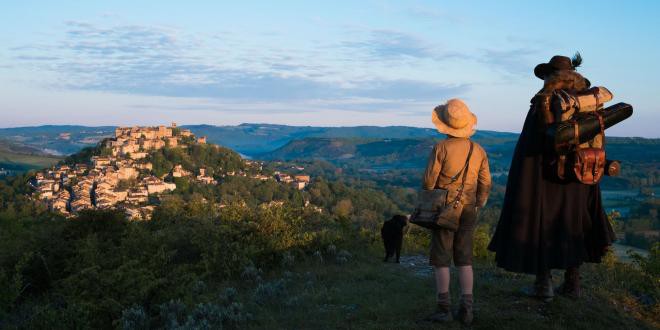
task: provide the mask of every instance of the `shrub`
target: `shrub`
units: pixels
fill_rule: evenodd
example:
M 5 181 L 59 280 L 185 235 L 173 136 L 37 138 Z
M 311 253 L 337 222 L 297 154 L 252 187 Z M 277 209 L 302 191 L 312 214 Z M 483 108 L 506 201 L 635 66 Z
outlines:
M 181 300 L 170 300 L 169 302 L 159 305 L 159 313 L 162 324 L 165 329 L 176 329 L 179 325 L 185 318 L 185 311 L 186 307 Z
M 281 265 L 283 268 L 287 268 L 293 266 L 295 263 L 295 259 L 294 255 L 290 252 L 289 253 L 288 251 L 284 253 L 281 260 Z
M 488 224 L 479 224 L 476 228 L 474 233 L 473 240 L 473 253 L 474 257 L 478 258 L 487 259 L 493 259 L 495 254 L 488 250 L 488 244 L 490 243 L 491 233 L 491 226 Z
M 248 264 L 250 265 L 246 266 L 241 274 L 241 278 L 246 281 L 251 282 L 260 282 L 261 280 L 262 271 L 261 269 L 256 267 L 252 264 Z
M 184 329 L 222 329 L 223 325 L 223 311 L 221 307 L 212 303 L 199 303 L 188 316 L 183 328 Z
M 653 279 L 655 279 L 657 283 L 655 284 L 660 284 L 660 242 L 657 242 L 650 248 L 648 256 L 644 257 L 636 253 L 631 253 L 631 257 L 634 261 L 640 268 L 643 272 Z
M 341 250 L 337 253 L 336 258 L 336 262 L 340 264 L 343 264 L 348 262 L 352 257 L 352 256 L 348 251 L 344 250 Z
M 124 310 L 120 320 L 121 328 L 125 330 L 149 329 L 149 318 L 147 314 L 144 309 L 140 306 L 135 305 Z
M 254 300 L 259 304 L 265 304 L 273 300 L 273 299 L 280 298 L 285 295 L 286 291 L 285 282 L 282 278 L 277 280 L 275 280 L 259 284 L 254 293 Z

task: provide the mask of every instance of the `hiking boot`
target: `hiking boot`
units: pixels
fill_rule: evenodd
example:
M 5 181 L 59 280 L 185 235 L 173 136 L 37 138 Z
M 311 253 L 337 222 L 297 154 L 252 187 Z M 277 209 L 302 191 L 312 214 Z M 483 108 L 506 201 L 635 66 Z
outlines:
M 466 326 L 472 325 L 473 317 L 473 297 L 470 293 L 469 295 L 465 294 L 466 295 L 462 295 L 460 306 L 458 310 L 457 317 L 462 324 Z
M 453 318 L 450 309 L 450 302 L 449 293 L 438 294 L 437 308 L 435 313 L 432 314 L 426 318 L 427 321 L 436 322 L 449 322 L 453 320 Z
M 560 294 L 568 297 L 573 299 L 577 299 L 581 297 L 581 291 L 580 280 L 579 267 L 569 267 L 565 272 L 564 277 L 564 281 L 558 290 Z
M 529 296 L 548 302 L 552 300 L 554 296 L 554 291 L 552 283 L 552 278 L 549 272 L 537 275 L 534 285 L 530 288 L 523 289 L 523 292 Z

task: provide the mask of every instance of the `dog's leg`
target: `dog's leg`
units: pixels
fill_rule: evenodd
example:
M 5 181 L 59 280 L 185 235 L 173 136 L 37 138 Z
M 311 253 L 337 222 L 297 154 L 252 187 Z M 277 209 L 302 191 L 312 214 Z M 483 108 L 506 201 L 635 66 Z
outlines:
M 384 241 L 385 255 L 383 262 L 388 262 L 390 255 L 391 255 L 390 252 L 389 246 L 386 241 Z
M 397 243 L 396 250 L 396 263 L 400 263 L 400 256 L 402 245 L 402 243 L 403 237 L 400 237 L 398 241 L 395 243 Z

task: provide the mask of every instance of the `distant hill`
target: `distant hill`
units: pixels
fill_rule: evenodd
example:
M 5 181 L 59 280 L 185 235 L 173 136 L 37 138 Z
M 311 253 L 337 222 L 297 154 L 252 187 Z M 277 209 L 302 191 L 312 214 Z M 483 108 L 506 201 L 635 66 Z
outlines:
M 190 129 L 196 136 L 207 136 L 209 142 L 227 146 L 245 155 L 263 157 L 270 151 L 285 157 L 300 157 L 282 150 L 277 151 L 292 141 L 308 138 L 339 138 L 358 139 L 351 143 L 374 143 L 378 140 L 390 139 L 413 140 L 436 139 L 444 137 L 434 129 L 414 127 L 398 126 L 379 127 L 375 126 L 332 127 L 295 126 L 264 124 L 243 124 L 236 126 L 189 125 L 182 127 Z M 47 153 L 65 155 L 74 153 L 85 147 L 92 146 L 104 138 L 114 135 L 114 126 L 93 127 L 62 125 L 49 125 L 45 126 L 9 128 L 0 129 L 0 138 L 36 148 Z M 626 138 L 608 138 L 609 150 L 614 158 L 647 162 L 650 156 L 652 161 L 657 161 L 658 157 L 657 151 L 660 144 L 660 139 Z M 508 160 L 515 145 L 518 134 L 489 131 L 478 131 L 474 138 L 485 146 L 491 157 L 501 157 Z M 408 142 L 390 142 L 389 144 L 400 152 Z
M 0 139 L 0 169 L 18 172 L 22 172 L 32 169 L 37 169 L 51 166 L 60 161 L 62 157 L 55 156 L 47 154 L 40 150 L 34 147 L 6 140 Z
M 436 129 L 399 126 L 390 126 L 384 127 L 370 126 L 336 127 L 291 126 L 267 124 L 242 124 L 237 126 L 214 126 L 206 125 L 184 126 L 199 136 L 207 136 L 209 141 L 227 146 L 250 156 L 271 151 L 284 146 L 292 140 L 310 137 L 323 138 L 352 138 L 375 139 L 403 139 L 436 138 L 440 136 Z M 488 138 L 495 138 L 508 140 L 517 138 L 517 134 L 488 131 L 479 131 L 479 137 Z
M 67 125 L 47 125 L 43 126 L 10 128 L 0 129 L 0 139 L 11 141 L 36 148 L 45 153 L 56 155 L 67 155 L 75 153 L 85 147 L 93 146 L 104 138 L 114 136 L 114 127 L 110 126 L 94 127 Z
M 181 127 L 190 129 L 196 136 L 207 136 L 209 142 L 223 145 L 249 156 L 274 150 L 283 146 L 295 139 L 310 137 L 341 138 L 382 138 L 400 139 L 433 138 L 440 136 L 435 129 L 398 126 L 381 127 L 373 126 L 335 127 L 294 126 L 265 124 L 242 124 L 234 126 L 190 125 Z M 11 128 L 0 129 L 0 138 L 32 146 L 48 153 L 66 155 L 74 153 L 85 147 L 94 145 L 102 139 L 114 135 L 114 126 L 93 127 L 64 125 L 48 125 L 46 126 Z M 479 131 L 479 136 L 485 137 L 509 139 L 515 138 L 517 134 L 486 131 Z
M 413 169 L 422 170 L 426 164 L 427 157 L 432 147 L 442 136 L 436 134 L 434 138 L 399 139 L 381 138 L 328 138 L 310 137 L 294 140 L 275 150 L 253 155 L 256 159 L 289 161 L 296 160 L 325 160 L 337 165 L 370 171 Z M 624 138 L 609 138 L 607 144 L 607 158 L 622 161 L 622 177 L 614 178 L 607 177 L 603 182 L 603 187 L 611 189 L 627 189 L 642 186 L 651 186 L 660 184 L 660 139 Z M 506 133 L 480 132 L 475 135 L 474 140 L 481 144 L 488 153 L 491 171 L 495 176 L 507 174 L 517 139 L 517 135 Z

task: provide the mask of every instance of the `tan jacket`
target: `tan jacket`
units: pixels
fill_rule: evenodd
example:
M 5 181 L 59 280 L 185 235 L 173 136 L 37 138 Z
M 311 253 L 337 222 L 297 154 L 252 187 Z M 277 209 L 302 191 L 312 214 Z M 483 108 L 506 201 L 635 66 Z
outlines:
M 454 183 L 450 185 L 451 178 L 461 171 L 465 164 L 469 150 L 469 140 L 464 138 L 449 137 L 435 145 L 429 157 L 423 179 L 423 189 L 428 190 L 436 188 L 436 183 L 438 183 L 437 187 L 449 190 L 448 200 L 453 200 L 456 196 L 456 192 L 461 183 L 462 177 L 462 173 Z M 485 205 L 490 191 L 491 183 L 491 179 L 487 155 L 484 149 L 478 143 L 474 142 L 473 151 L 471 157 L 462 200 L 464 205 L 474 205 L 481 207 Z

